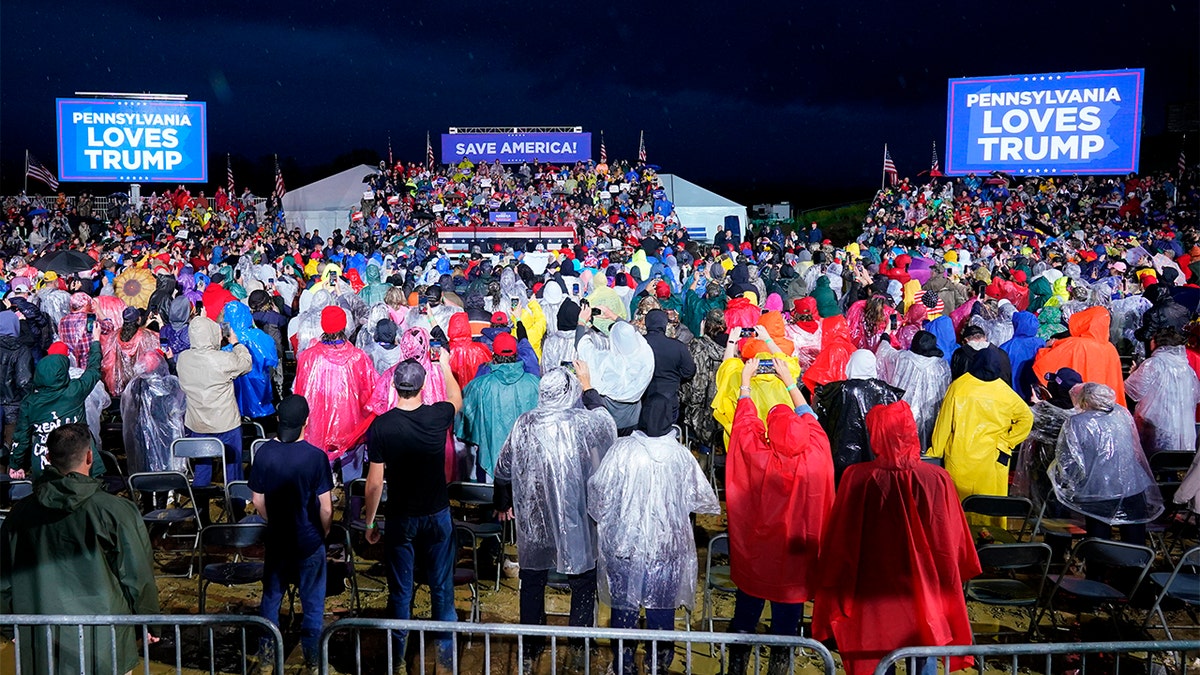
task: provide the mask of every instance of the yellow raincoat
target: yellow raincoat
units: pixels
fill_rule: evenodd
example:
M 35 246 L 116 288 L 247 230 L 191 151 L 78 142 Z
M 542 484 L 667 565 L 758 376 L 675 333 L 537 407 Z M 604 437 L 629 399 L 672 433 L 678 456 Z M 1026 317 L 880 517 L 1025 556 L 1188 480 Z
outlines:
M 724 438 L 727 447 L 739 396 L 742 370 L 746 362 L 737 357 L 723 360 L 716 373 L 716 392 L 711 405 L 714 417 L 724 430 Z M 750 398 L 754 401 L 760 419 L 766 424 L 767 415 L 774 406 L 782 404 L 792 408 L 791 397 L 782 380 L 774 374 L 757 374 L 752 377 Z M 799 381 L 801 371 L 798 360 L 791 356 L 783 356 L 793 376 Z M 765 352 L 758 355 L 761 360 L 768 361 L 772 356 Z
M 1022 443 L 1031 430 L 1033 418 L 1030 408 L 1002 379 L 983 381 L 968 372 L 955 380 L 946 392 L 932 435 L 929 457 L 944 458 L 946 470 L 951 474 L 961 499 L 973 494 L 1006 496 L 1008 492 L 1008 475 L 1013 449 Z
M 542 344 L 547 328 L 547 324 L 545 314 L 538 301 L 531 297 L 517 318 L 524 326 L 527 338 L 535 351 L 540 362 Z M 516 321 L 512 321 L 514 327 Z
M 1053 307 L 1060 306 L 1071 299 L 1068 287 L 1069 281 L 1068 277 L 1063 276 L 1055 280 L 1052 284 L 1052 295 L 1043 306 L 1048 307 Z

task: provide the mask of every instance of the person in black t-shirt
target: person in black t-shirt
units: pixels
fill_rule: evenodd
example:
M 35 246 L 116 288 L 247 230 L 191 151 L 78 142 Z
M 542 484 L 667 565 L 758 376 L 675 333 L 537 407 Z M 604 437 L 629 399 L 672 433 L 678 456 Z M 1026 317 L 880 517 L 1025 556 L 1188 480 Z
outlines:
M 420 362 L 410 358 L 396 365 L 392 382 L 399 396 L 397 407 L 377 417 L 367 430 L 368 471 L 366 491 L 367 540 L 373 544 L 385 538 L 389 589 L 388 612 L 391 618 L 406 619 L 411 617 L 414 564 L 419 562 L 431 590 L 431 619 L 441 621 L 457 621 L 453 591 L 455 541 L 450 514 L 445 467 L 446 437 L 453 427 L 456 413 L 462 408 L 461 390 L 450 370 L 448 358 L 434 362 L 442 369 L 448 401 L 423 406 L 421 396 L 426 374 Z M 390 486 L 386 512 L 386 534 L 381 537 L 380 528 L 375 522 L 385 478 Z M 452 662 L 450 641 L 443 636 L 439 640 L 438 661 L 448 667 Z M 406 634 L 398 632 L 396 652 L 403 661 Z
M 260 615 L 277 625 L 283 593 L 289 584 L 297 586 L 303 611 L 301 641 L 306 667 L 315 669 L 318 663 L 320 634 L 323 626 L 326 586 L 326 559 L 325 540 L 330 530 L 332 518 L 331 492 L 333 485 L 329 462 L 324 452 L 302 439 L 310 411 L 304 396 L 290 395 L 277 407 L 279 419 L 278 439 L 267 443 L 256 453 L 249 481 L 253 503 L 258 513 L 268 524 Z

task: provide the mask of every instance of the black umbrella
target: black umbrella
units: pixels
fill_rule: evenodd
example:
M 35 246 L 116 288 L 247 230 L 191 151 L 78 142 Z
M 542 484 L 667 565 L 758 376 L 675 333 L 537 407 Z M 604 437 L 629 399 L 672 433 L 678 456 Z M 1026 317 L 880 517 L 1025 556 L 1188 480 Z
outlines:
M 372 174 L 363 177 L 361 181 L 363 183 L 369 183 L 373 181 L 379 174 Z
M 33 263 L 34 267 L 44 272 L 53 271 L 60 275 L 65 276 L 92 269 L 96 266 L 96 261 L 86 254 L 75 250 L 59 250 L 45 254 Z
M 412 218 L 415 220 L 434 220 L 437 218 L 433 213 L 425 211 L 414 211 L 412 214 Z

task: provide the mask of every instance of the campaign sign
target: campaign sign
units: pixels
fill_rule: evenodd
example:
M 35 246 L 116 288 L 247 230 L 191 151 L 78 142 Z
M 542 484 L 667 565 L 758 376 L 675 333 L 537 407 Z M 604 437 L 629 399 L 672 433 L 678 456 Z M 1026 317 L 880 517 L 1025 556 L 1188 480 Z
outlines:
M 570 163 L 591 160 L 591 133 L 551 132 L 532 132 L 528 133 L 489 133 L 443 134 L 441 161 L 448 164 L 458 163 L 465 158 L 475 163 L 499 161 L 503 163 L 523 163 L 536 161 L 546 163 Z
M 1123 174 L 1138 171 L 1144 69 L 953 79 L 949 80 L 946 173 L 953 175 L 999 171 L 1025 175 L 1082 174 Z
M 61 99 L 56 99 L 59 179 L 63 181 L 113 181 L 195 183 L 207 182 L 206 104 L 202 102 L 87 99 Z
M 509 224 L 516 223 L 518 219 L 518 213 L 511 211 L 489 211 L 489 221 L 493 223 L 502 223 Z

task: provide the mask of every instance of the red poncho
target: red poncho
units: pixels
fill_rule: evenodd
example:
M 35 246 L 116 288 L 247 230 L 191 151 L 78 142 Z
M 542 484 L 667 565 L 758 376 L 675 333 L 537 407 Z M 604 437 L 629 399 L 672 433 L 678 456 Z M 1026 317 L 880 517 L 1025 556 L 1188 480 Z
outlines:
M 206 287 L 202 295 L 201 302 L 206 313 L 206 316 L 214 321 L 220 321 L 220 316 L 226 304 L 237 301 L 235 296 L 219 284 L 215 283 L 210 283 Z
M 846 367 L 855 349 L 845 317 L 839 315 L 825 318 L 822 327 L 822 348 L 820 354 L 816 357 L 811 366 L 802 376 L 803 385 L 811 392 L 816 392 L 816 386 L 846 379 Z
M 987 297 L 998 299 L 1006 299 L 1014 305 L 1019 312 L 1027 310 L 1029 303 L 1029 289 L 1025 286 L 996 276 L 986 290 Z
M 865 416 L 875 460 L 845 469 L 822 544 L 818 572 L 818 587 L 813 612 L 813 636 L 820 641 L 835 637 L 848 675 L 869 675 L 886 653 L 905 646 L 971 645 L 972 635 L 962 585 L 982 571 L 953 480 L 944 469 L 920 461 L 920 445 L 913 415 L 906 401 L 876 407 Z M 952 671 L 972 664 L 970 659 L 951 659 Z
M 450 367 L 456 381 L 464 389 L 474 378 L 479 366 L 490 361 L 492 356 L 491 352 L 484 344 L 472 341 L 472 334 L 470 322 L 465 312 L 455 312 L 450 318 L 448 328 Z
M 765 427 L 751 398 L 739 399 L 732 426 L 727 463 L 727 504 L 731 559 L 731 577 L 739 589 L 757 598 L 786 603 L 803 603 L 812 598 L 817 586 L 815 573 L 822 533 L 834 501 L 834 471 L 828 438 L 814 415 L 798 415 L 786 405 L 776 405 L 769 411 Z
M 340 456 L 357 444 L 373 417 L 366 409 L 371 398 L 377 376 L 370 358 L 361 350 L 346 342 L 332 343 L 317 342 L 302 352 L 298 360 L 293 392 L 305 397 L 309 404 L 310 414 L 304 437 L 309 443 L 325 451 L 331 460 Z

